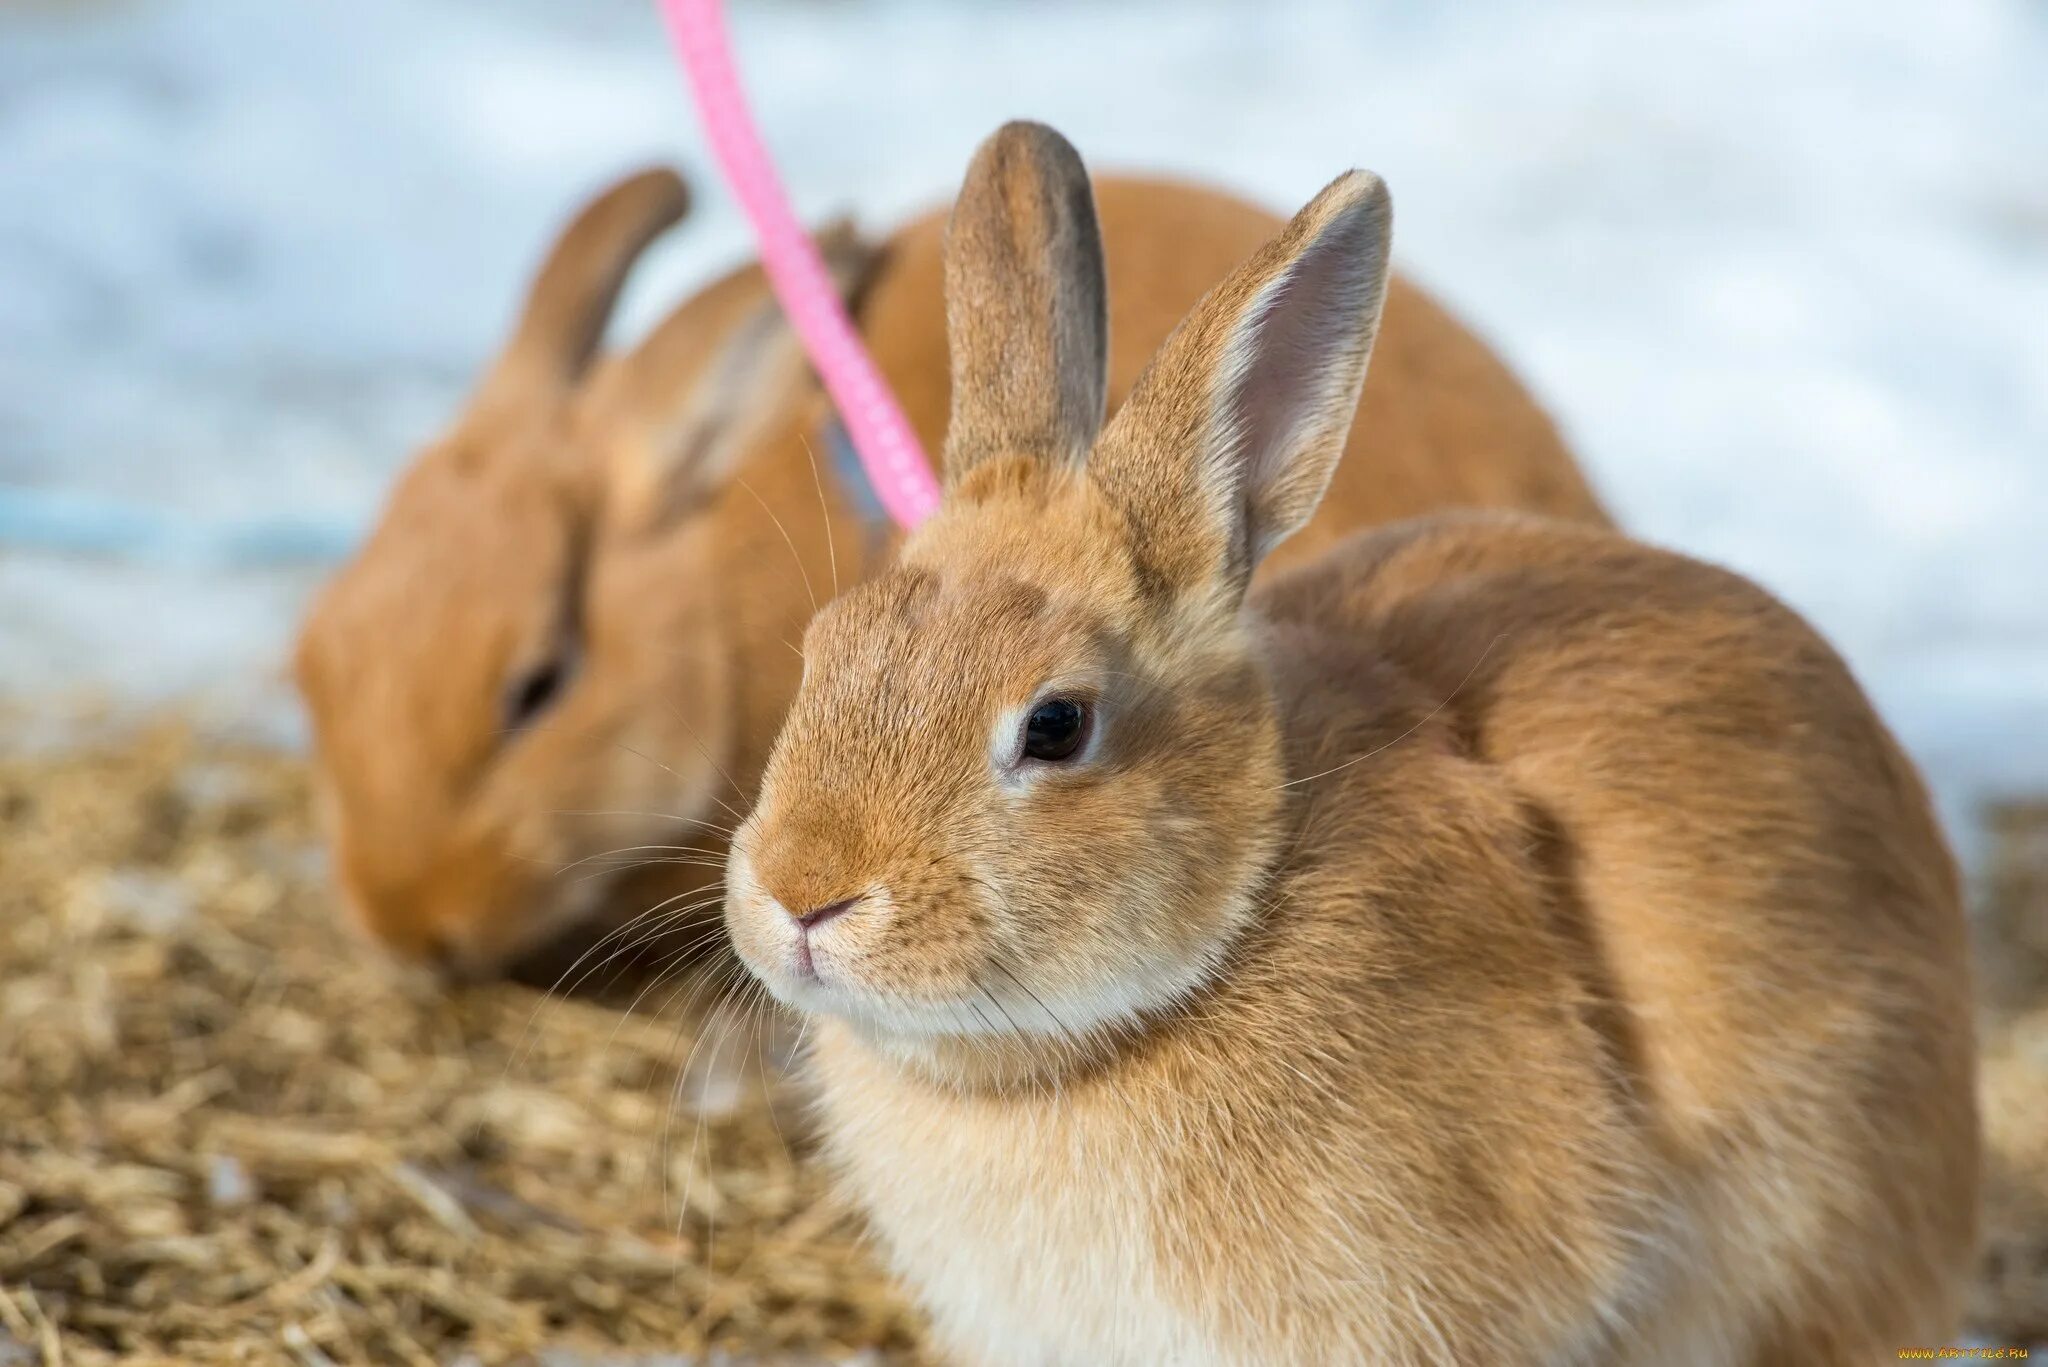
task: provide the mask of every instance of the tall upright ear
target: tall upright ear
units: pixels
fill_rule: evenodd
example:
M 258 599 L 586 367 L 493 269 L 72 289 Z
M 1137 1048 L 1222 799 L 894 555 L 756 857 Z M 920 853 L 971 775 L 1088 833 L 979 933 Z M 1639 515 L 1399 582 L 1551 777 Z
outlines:
M 588 203 L 560 233 L 534 280 L 512 334 L 487 373 L 479 394 L 499 400 L 566 393 L 581 377 L 593 359 L 632 263 L 657 236 L 684 217 L 691 201 L 687 185 L 673 169 L 655 166 L 619 180 Z
M 628 358 L 610 391 L 593 381 L 590 401 L 622 403 L 639 439 L 613 455 L 612 498 L 626 521 L 644 528 L 657 526 L 724 485 L 751 451 L 788 426 L 814 391 L 814 379 L 806 353 L 758 265 L 750 265 L 704 289 L 652 332 Z M 881 250 L 842 218 L 818 231 L 815 243 L 844 301 L 852 304 L 880 264 Z
M 1137 549 L 1150 571 L 1178 590 L 1212 585 L 1241 591 L 1260 559 L 1314 514 L 1341 455 L 1354 417 L 1386 294 L 1392 204 L 1382 181 L 1368 172 L 1352 171 L 1331 182 L 1281 233 L 1200 301 L 1164 344 L 1099 442 L 1089 467 L 1097 483 L 1130 519 Z
M 1079 155 L 1061 135 L 1042 124 L 1012 121 L 978 148 L 948 223 L 944 258 L 952 401 L 943 464 L 949 486 L 986 459 L 1004 454 L 1077 462 L 1101 428 L 1106 398 L 1107 318 L 1102 244 L 1091 187 Z

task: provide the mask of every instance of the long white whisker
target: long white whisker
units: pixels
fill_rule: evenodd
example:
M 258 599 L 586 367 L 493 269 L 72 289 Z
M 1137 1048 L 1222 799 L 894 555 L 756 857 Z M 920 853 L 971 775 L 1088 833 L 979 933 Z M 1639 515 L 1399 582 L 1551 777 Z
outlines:
M 1280 791 L 1333 774 L 1381 753 L 1411 736 L 1443 711 L 1470 681 L 1492 651 L 1506 636 L 1502 633 L 1493 639 L 1454 689 L 1428 713 L 1396 737 L 1369 751 L 1323 771 L 1277 785 L 1273 791 Z
M 680 814 L 630 809 L 552 809 L 549 815 L 603 818 L 636 817 L 699 826 L 729 836 L 736 827 L 698 818 L 687 817 Z
M 769 504 L 743 479 L 735 477 L 734 482 L 747 491 L 766 512 L 783 538 L 802 577 L 811 606 L 812 614 L 816 614 L 819 605 L 801 557 L 785 525 Z
M 836 538 L 828 504 L 823 489 L 815 454 L 807 434 L 799 432 L 799 438 L 806 452 L 819 502 L 830 562 L 832 579 L 832 597 L 837 599 L 840 589 L 836 558 Z

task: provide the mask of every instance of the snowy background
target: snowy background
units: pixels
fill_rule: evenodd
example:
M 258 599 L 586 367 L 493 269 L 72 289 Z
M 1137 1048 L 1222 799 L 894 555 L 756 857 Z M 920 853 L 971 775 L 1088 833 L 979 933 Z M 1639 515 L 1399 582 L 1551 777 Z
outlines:
M 875 225 L 946 195 L 976 142 L 1003 118 L 1027 114 L 1057 123 L 1098 167 L 1184 170 L 1292 209 L 1340 167 L 1364 163 L 1388 176 L 1401 210 L 1397 255 L 1500 345 L 1562 419 L 1611 505 L 1640 534 L 1741 568 L 1788 598 L 1842 645 L 1962 822 L 1986 795 L 2048 788 L 2048 4 L 2040 0 L 1312 0 L 738 1 L 736 36 L 767 130 L 806 213 L 853 208 Z M 735 209 L 702 178 L 703 151 L 651 10 L 640 0 L 18 0 L 0 7 L 0 697 L 31 708 L 88 690 L 141 705 L 171 699 L 288 718 L 278 665 L 304 594 L 362 531 L 406 452 L 451 413 L 556 221 L 584 192 L 636 160 L 668 157 L 699 173 L 699 211 L 636 279 L 621 328 L 640 328 L 744 244 Z

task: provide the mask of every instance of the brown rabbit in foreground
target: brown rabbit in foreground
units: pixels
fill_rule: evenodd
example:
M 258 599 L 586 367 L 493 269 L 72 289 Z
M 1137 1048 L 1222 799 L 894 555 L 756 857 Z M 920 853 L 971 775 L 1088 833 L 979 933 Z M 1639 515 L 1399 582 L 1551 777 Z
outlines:
M 693 893 L 716 899 L 722 830 L 746 804 L 798 676 L 795 644 L 817 603 L 881 562 L 894 538 L 867 519 L 830 460 L 825 408 L 757 268 L 736 271 L 689 300 L 632 352 L 600 360 L 596 344 L 632 258 L 685 209 L 681 180 L 659 170 L 622 181 L 577 217 L 543 266 L 512 338 L 457 424 L 405 473 L 371 539 L 322 596 L 303 630 L 296 671 L 313 720 L 318 778 L 344 900 L 383 945 L 461 976 L 491 975 L 565 927 L 618 924 L 655 906 L 684 911 Z M 1281 554 L 1306 555 L 1356 527 L 1456 504 L 1522 507 L 1598 522 L 1603 515 L 1548 421 L 1488 349 L 1416 289 L 1395 284 L 1359 455 L 1341 470 L 1323 515 Z M 1164 182 L 1105 178 L 1098 193 L 1112 271 L 1110 392 L 1113 403 L 1198 294 L 1270 236 L 1280 221 L 1225 194 Z M 929 448 L 938 449 L 949 405 L 938 214 L 872 248 L 838 232 L 827 246 L 877 358 Z
M 959 1361 L 1026 1364 L 1853 1364 L 1948 1341 L 1970 1264 L 1978 1163 L 1963 922 L 1952 863 L 1918 778 L 1836 655 L 1792 613 L 1737 576 L 1588 527 L 1506 514 L 1464 513 L 1368 533 L 1247 594 L 1254 567 L 1315 510 L 1343 450 L 1385 293 L 1389 203 L 1376 177 L 1343 175 L 1191 312 L 1105 427 L 1101 252 L 1081 163 L 1050 129 L 1012 124 L 982 147 L 953 215 L 947 267 L 956 383 L 942 511 L 903 544 L 898 564 L 824 608 L 805 635 L 806 672 L 728 866 L 727 926 L 745 963 L 776 996 L 808 1013 L 823 1146 Z

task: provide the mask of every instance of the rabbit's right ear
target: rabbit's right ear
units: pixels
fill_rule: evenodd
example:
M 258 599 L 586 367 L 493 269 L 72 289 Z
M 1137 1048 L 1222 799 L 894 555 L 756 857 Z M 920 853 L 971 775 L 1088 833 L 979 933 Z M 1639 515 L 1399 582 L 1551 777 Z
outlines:
M 1352 171 L 1331 182 L 1281 233 L 1201 300 L 1166 341 L 1099 442 L 1088 466 L 1095 481 L 1128 518 L 1135 550 L 1155 581 L 1175 592 L 1219 590 L 1234 601 L 1261 559 L 1314 514 L 1346 445 L 1385 301 L 1392 208 L 1383 182 L 1368 172 Z
M 675 170 L 654 166 L 618 181 L 585 206 L 561 233 L 537 275 L 512 334 L 487 374 L 479 395 L 495 401 L 518 401 L 534 395 L 557 396 L 567 393 L 583 375 L 596 352 L 631 265 L 651 241 L 685 215 L 691 202 L 687 185 Z
M 1059 133 L 1041 124 L 1012 121 L 983 142 L 971 164 L 947 227 L 944 263 L 952 400 L 943 466 L 949 485 L 992 456 L 1021 456 L 1072 462 L 1082 458 L 1101 426 L 1106 401 L 1107 311 L 1102 244 L 1090 182 L 1077 152 Z

